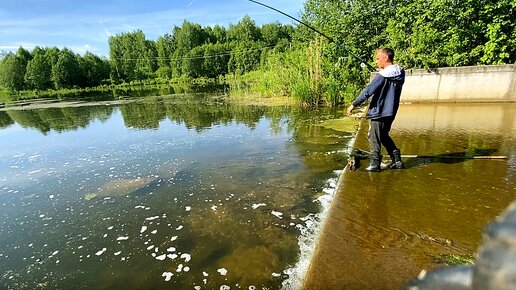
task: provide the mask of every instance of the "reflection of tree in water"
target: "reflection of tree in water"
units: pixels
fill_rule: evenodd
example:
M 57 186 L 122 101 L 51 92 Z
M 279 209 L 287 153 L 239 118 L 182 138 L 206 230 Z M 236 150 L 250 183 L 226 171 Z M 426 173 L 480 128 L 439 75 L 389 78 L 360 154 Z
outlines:
M 14 124 L 15 123 L 9 115 L 4 111 L 0 111 L 0 128 L 4 128 L 9 127 L 9 126 Z
M 147 129 L 157 129 L 159 126 L 159 122 L 163 120 L 166 116 L 164 107 L 162 103 L 152 102 L 145 102 L 143 103 L 129 103 L 121 105 L 120 108 L 122 115 L 124 119 L 125 126 L 130 128 Z
M 92 107 L 87 106 L 85 107 L 76 107 L 54 108 L 35 110 L 19 110 L 7 111 L 8 116 L 17 123 L 26 128 L 35 128 L 44 134 L 45 134 L 53 130 L 60 132 L 68 131 L 86 127 L 90 122 L 96 118 L 102 121 L 107 120 L 112 113 L 114 107 L 104 106 Z
M 287 122 L 289 131 L 298 126 L 300 122 L 305 122 L 307 117 L 312 118 L 331 109 L 313 110 L 294 107 L 273 107 L 253 106 L 220 101 L 216 102 L 206 97 L 177 97 L 172 98 L 162 97 L 150 97 L 137 102 L 132 102 L 119 105 L 126 126 L 131 128 L 146 129 L 157 129 L 160 122 L 167 118 L 172 121 L 183 124 L 188 128 L 201 131 L 216 125 L 225 125 L 235 122 L 243 124 L 250 128 L 254 128 L 263 117 L 269 119 L 272 132 L 279 133 L 282 127 L 282 122 Z M 4 121 L 6 127 L 11 124 L 10 119 L 24 127 L 37 129 L 44 134 L 52 130 L 60 132 L 86 127 L 94 118 L 104 122 L 109 119 L 115 107 L 111 106 L 83 106 L 79 107 L 54 108 L 35 110 L 7 111 L 3 118 L 0 116 L 0 122 Z
M 234 121 L 245 125 L 250 128 L 254 128 L 261 118 L 270 114 L 276 117 L 273 119 L 278 123 L 280 118 L 286 115 L 292 109 L 282 108 L 273 108 L 244 105 L 240 105 L 228 103 L 218 103 L 194 99 L 188 100 L 183 99 L 178 101 L 170 101 L 154 100 L 150 102 L 133 103 L 121 105 L 121 110 L 126 126 L 144 129 L 154 129 L 158 128 L 160 122 L 166 118 L 177 123 L 184 124 L 187 128 L 199 131 L 210 128 L 215 125 L 227 125 Z

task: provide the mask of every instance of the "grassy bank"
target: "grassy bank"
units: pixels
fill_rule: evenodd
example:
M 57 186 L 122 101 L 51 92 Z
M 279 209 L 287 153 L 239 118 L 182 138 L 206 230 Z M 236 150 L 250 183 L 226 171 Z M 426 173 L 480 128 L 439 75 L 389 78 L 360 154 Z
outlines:
M 119 84 L 104 85 L 88 88 L 74 88 L 54 90 L 46 90 L 42 91 L 34 90 L 16 91 L 0 90 L 0 102 L 5 103 L 26 100 L 32 100 L 44 98 L 63 100 L 79 99 L 82 100 L 103 100 L 116 99 L 130 97 L 139 97 L 151 95 L 166 95 L 196 92 L 203 92 L 223 90 L 225 85 L 220 83 L 219 80 L 213 79 L 201 78 L 190 80 L 186 78 L 178 78 L 174 79 L 156 79 Z

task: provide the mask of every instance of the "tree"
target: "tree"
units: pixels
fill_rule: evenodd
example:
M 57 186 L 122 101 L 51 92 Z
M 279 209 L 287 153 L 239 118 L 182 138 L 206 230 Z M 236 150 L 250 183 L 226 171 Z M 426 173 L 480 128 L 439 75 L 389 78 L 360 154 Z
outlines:
M 396 17 L 388 22 L 387 31 L 390 38 L 389 44 L 397 50 L 398 58 L 401 63 L 407 66 L 416 68 L 429 67 L 461 66 L 468 65 L 513 63 L 516 59 L 516 24 L 514 18 L 516 11 L 516 2 L 509 0 L 486 0 L 482 1 L 468 0 L 461 1 L 449 0 L 435 0 L 431 1 L 413 0 L 398 7 Z
M 156 44 L 152 41 L 146 40 L 143 32 L 139 30 L 134 32 L 124 33 L 109 37 L 110 58 L 113 69 L 112 72 L 112 78 L 116 81 L 123 81 L 127 82 L 146 79 L 154 77 L 154 73 L 157 69 L 157 55 Z
M 243 42 L 254 42 L 258 41 L 262 39 L 260 28 L 256 26 L 256 24 L 247 14 L 235 25 L 230 25 L 230 26 L 227 32 L 228 37 L 230 41 Z
M 52 87 L 51 78 L 51 64 L 47 59 L 45 54 L 40 52 L 33 53 L 34 57 L 28 62 L 25 76 L 24 80 L 29 88 L 39 90 L 44 90 L 48 89 Z
M 27 64 L 32 58 L 32 57 L 31 53 L 27 50 L 20 46 L 16 54 L 18 58 L 22 61 L 22 65 L 26 68 Z M 25 72 L 25 70 L 23 74 L 24 76 Z
M 173 44 L 174 52 L 173 52 L 170 65 L 173 76 L 187 75 L 192 73 L 189 71 L 185 73 L 183 65 L 187 65 L 191 62 L 184 59 L 190 56 L 192 50 L 196 47 L 200 46 L 205 43 L 209 42 L 209 38 L 204 29 L 200 25 L 189 22 L 185 20 L 180 28 L 175 26 L 173 30 Z
M 59 52 L 57 61 L 52 67 L 51 73 L 52 75 L 52 80 L 56 89 L 65 88 L 70 88 L 78 84 L 80 77 L 80 70 L 79 63 L 75 54 L 70 50 L 65 48 Z
M 222 75 L 226 75 L 228 72 L 228 64 L 230 56 L 228 53 L 229 49 L 229 45 L 221 43 L 217 43 L 215 44 L 208 44 L 204 46 L 204 55 L 203 64 L 204 76 L 210 78 L 215 78 Z
M 110 73 L 110 68 L 109 61 L 103 58 L 97 56 L 90 52 L 86 52 L 83 58 L 79 57 L 80 74 L 80 78 L 78 81 L 78 85 L 82 87 L 92 87 L 100 85 L 103 81 L 109 79 Z
M 227 41 L 227 31 L 225 27 L 217 25 L 216 24 L 213 28 L 212 32 L 215 39 L 215 43 L 226 43 Z
M 233 72 L 239 74 L 243 74 L 258 69 L 260 65 L 261 53 L 261 47 L 260 43 L 247 41 L 245 42 L 238 42 L 234 44 L 228 64 L 228 71 Z
M 275 46 L 281 39 L 285 39 L 290 41 L 291 37 L 290 37 L 292 30 L 292 26 L 285 26 L 276 21 L 272 23 L 264 24 L 261 29 L 262 36 L 264 41 L 266 45 L 271 46 Z
M 193 48 L 183 59 L 182 70 L 184 75 L 191 78 L 197 78 L 205 75 L 203 64 L 203 60 L 205 48 L 204 46 L 199 46 Z
M 24 62 L 21 58 L 16 55 L 12 53 L 8 53 L 0 62 L 0 85 L 7 89 L 15 91 L 22 90 L 24 87 L 24 81 L 25 69 Z
M 170 78 L 171 76 L 170 61 L 173 54 L 173 39 L 171 35 L 167 34 L 163 36 L 158 38 L 156 45 L 157 54 L 158 58 L 157 60 L 158 70 L 156 71 L 156 75 L 161 78 Z

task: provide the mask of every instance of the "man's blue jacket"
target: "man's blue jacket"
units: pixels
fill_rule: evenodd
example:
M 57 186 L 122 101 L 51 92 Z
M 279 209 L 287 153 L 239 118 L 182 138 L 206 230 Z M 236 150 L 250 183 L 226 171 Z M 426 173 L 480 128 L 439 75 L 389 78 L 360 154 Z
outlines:
M 371 82 L 357 98 L 353 101 L 353 106 L 357 107 L 372 96 L 372 97 L 366 117 L 368 119 L 378 119 L 386 117 L 395 117 L 399 107 L 400 97 L 405 78 L 405 72 L 403 68 L 397 65 L 390 65 L 378 72 Z

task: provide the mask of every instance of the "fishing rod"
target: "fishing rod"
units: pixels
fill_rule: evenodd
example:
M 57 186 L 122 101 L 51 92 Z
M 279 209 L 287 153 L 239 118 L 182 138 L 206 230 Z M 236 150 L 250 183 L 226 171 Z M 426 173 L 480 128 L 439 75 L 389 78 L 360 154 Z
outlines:
M 253 0 L 247 0 L 249 1 L 259 5 L 263 6 L 281 14 L 305 26 L 315 32 L 319 34 L 327 39 L 331 42 L 336 44 L 337 46 L 341 48 L 347 53 L 352 56 L 356 59 L 360 61 L 361 68 L 367 66 L 370 70 L 371 72 L 375 72 L 376 70 L 374 67 L 369 64 L 365 62 L 358 56 L 348 49 L 342 44 L 336 41 L 322 32 L 318 30 L 312 26 L 277 9 L 275 8 L 260 2 Z
M 463 155 L 453 155 L 453 153 L 448 155 L 421 155 L 415 154 L 401 155 L 402 158 L 431 159 L 464 159 L 462 160 L 470 159 L 474 159 L 497 160 L 503 160 L 509 157 L 502 155 L 495 156 L 497 155 L 479 155 L 467 156 L 464 151 Z M 359 149 L 352 149 L 350 153 L 348 153 L 349 156 L 354 157 L 366 159 L 369 156 L 370 152 L 365 150 Z

